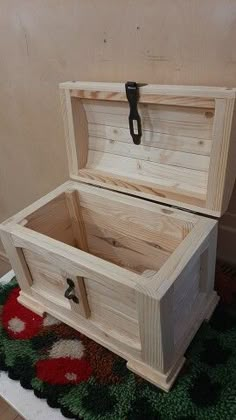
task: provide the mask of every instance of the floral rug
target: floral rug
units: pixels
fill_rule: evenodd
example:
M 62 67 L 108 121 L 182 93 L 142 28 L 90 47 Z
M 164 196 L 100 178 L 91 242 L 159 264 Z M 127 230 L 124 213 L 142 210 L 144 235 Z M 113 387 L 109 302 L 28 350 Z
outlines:
M 163 392 L 127 370 L 125 361 L 69 327 L 48 315 L 44 318 L 36 315 L 19 304 L 17 300 L 19 290 L 15 277 L 11 282 L 0 289 L 1 320 L 0 333 L 0 370 L 7 371 L 10 378 L 19 381 L 24 388 L 31 389 L 37 397 L 45 399 L 49 406 L 59 408 L 65 417 L 73 419 L 100 420 L 236 420 L 236 272 L 227 267 L 218 265 L 216 277 L 216 287 L 221 297 L 221 301 L 214 313 L 209 323 L 204 323 L 186 353 L 187 361 L 174 386 L 169 393 Z

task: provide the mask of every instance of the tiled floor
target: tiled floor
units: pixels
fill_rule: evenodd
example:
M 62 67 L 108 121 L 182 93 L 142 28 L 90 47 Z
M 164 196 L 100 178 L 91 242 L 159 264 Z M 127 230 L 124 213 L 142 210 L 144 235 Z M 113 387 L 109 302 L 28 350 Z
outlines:
M 20 416 L 5 400 L 0 397 L 0 420 L 24 420 L 23 417 Z

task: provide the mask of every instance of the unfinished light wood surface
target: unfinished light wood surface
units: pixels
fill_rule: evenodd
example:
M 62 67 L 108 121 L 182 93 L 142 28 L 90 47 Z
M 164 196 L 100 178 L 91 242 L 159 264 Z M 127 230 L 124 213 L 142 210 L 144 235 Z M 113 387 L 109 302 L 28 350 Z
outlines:
M 82 217 L 80 205 L 78 195 L 76 190 L 73 190 L 66 192 L 65 196 L 66 200 L 66 204 L 68 209 L 69 215 L 71 221 L 72 229 L 76 246 L 78 248 L 86 252 L 88 252 L 88 247 L 85 229 L 84 222 Z
M 22 289 L 19 300 L 22 304 L 39 313 L 48 312 L 55 316 L 126 359 L 129 368 L 164 389 L 169 390 L 184 361 L 183 355 L 197 328 L 217 303 L 216 295 L 213 291 L 212 277 L 214 264 L 216 241 L 215 230 L 216 222 L 197 215 L 107 190 L 76 182 L 69 181 L 4 223 L 1 227 L 1 234 L 24 258 L 30 277 L 21 282 L 21 272 L 16 265 L 15 254 L 9 254 L 13 267 L 18 269 L 18 276 Z M 73 303 L 65 298 L 66 278 L 71 278 L 76 286 L 75 293 L 81 299 L 79 304 Z M 61 230 L 57 230 L 57 223 L 61 224 Z M 50 229 L 53 213 L 55 219 Z M 22 220 L 28 221 L 22 225 Z
M 123 84 L 80 82 L 68 82 L 60 85 L 61 98 L 70 175 L 72 179 L 9 219 L 0 226 L 0 234 L 21 287 L 20 302 L 37 313 L 48 312 L 127 360 L 128 368 L 166 391 L 172 386 L 184 362 L 184 353 L 204 319 L 209 319 L 219 299 L 214 289 L 214 279 L 217 233 L 217 221 L 189 211 L 190 210 L 213 216 L 220 216 L 227 207 L 235 177 L 235 162 L 236 146 L 233 138 L 235 131 L 235 89 L 217 88 L 149 85 L 141 87 L 139 108 L 143 129 L 141 145 L 134 145 L 130 136 L 128 124 L 129 109 Z
M 21 289 L 31 295 L 31 286 L 33 282 L 32 277 L 27 264 L 25 260 L 24 254 L 21 248 L 15 247 L 11 236 L 4 231 L 1 231 L 1 240 L 7 253 L 10 262 L 13 269 L 17 276 L 20 280 Z
M 128 123 L 129 108 L 126 97 L 124 83 L 65 82 L 60 85 L 70 173 L 72 179 L 100 186 L 188 209 L 215 216 L 219 216 L 226 211 L 232 191 L 235 179 L 234 164 L 230 155 L 236 155 L 236 145 L 233 139 L 232 125 L 235 97 L 235 89 L 219 88 L 147 85 L 140 87 L 139 109 L 143 130 L 141 145 L 134 145 L 129 132 Z M 81 125 L 83 135 L 81 141 L 81 131 L 77 128 Z M 83 108 L 83 112 L 76 110 L 79 106 Z

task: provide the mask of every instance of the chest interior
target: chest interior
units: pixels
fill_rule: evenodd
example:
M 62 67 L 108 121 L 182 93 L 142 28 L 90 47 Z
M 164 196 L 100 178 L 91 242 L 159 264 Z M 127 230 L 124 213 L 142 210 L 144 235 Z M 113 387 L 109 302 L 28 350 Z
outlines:
M 63 192 L 29 215 L 24 222 L 24 226 L 32 230 L 82 250 L 134 272 L 141 274 L 149 270 L 158 271 L 199 220 L 198 216 L 152 203 L 144 202 L 136 198 L 126 197 L 110 191 L 104 191 L 95 187 L 79 184 L 75 182 L 68 185 Z
M 143 135 L 140 145 L 135 145 L 132 140 L 128 126 L 128 120 L 129 108 L 127 103 L 121 102 L 112 102 L 110 105 L 107 101 L 85 100 L 72 99 L 72 103 L 78 111 L 73 117 L 84 121 L 84 155 L 78 170 L 78 175 L 85 180 L 97 181 L 106 184 L 128 189 L 132 192 L 140 191 L 163 199 L 167 198 L 202 207 L 206 206 L 208 174 L 212 144 L 214 113 L 214 108 L 191 108 L 149 104 L 140 104 L 139 109 L 143 127 Z M 80 154 L 79 144 L 78 149 Z

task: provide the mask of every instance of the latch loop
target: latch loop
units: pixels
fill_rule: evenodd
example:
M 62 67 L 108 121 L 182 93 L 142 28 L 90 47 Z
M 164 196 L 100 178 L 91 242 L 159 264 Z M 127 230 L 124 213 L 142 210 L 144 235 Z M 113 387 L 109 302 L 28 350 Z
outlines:
M 74 292 L 75 288 L 75 285 L 72 279 L 68 278 L 67 277 L 67 282 L 68 286 L 69 286 L 65 292 L 64 296 L 68 299 L 73 301 L 73 302 L 78 304 L 79 303 L 79 299 L 78 298 L 75 294 Z
M 125 85 L 126 91 L 126 95 L 130 106 L 129 123 L 130 133 L 133 139 L 133 143 L 137 145 L 141 143 L 142 129 L 140 115 L 139 117 L 137 106 L 139 98 L 139 88 L 137 83 L 135 82 L 127 82 Z

